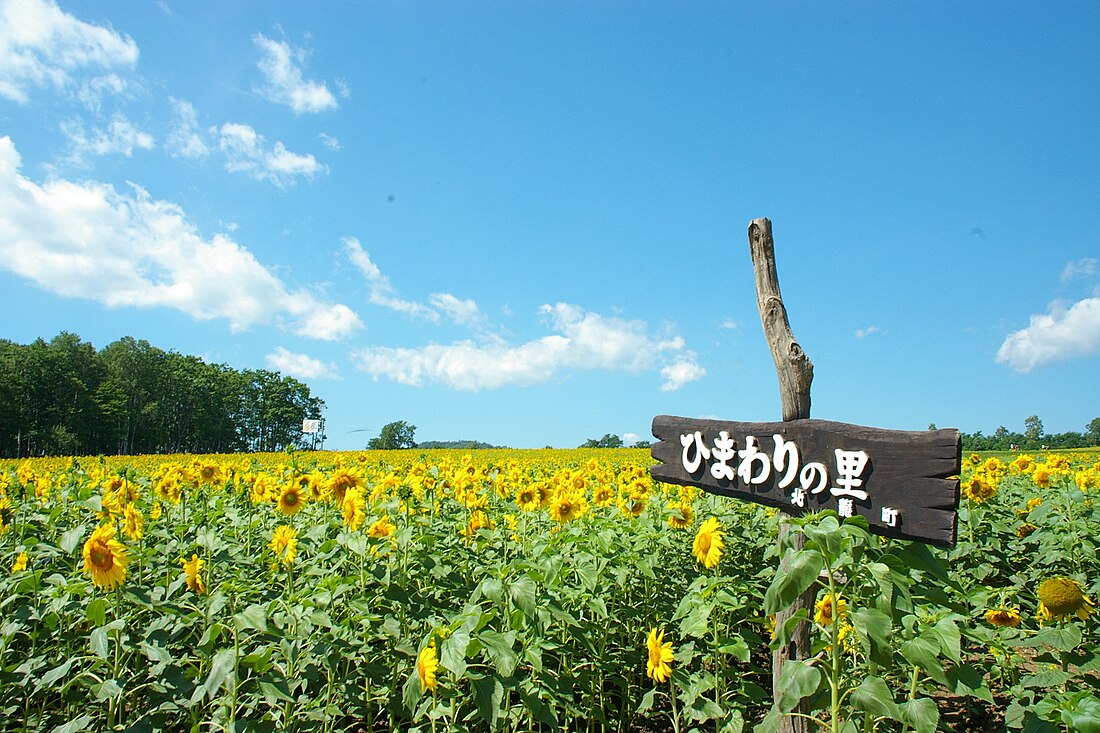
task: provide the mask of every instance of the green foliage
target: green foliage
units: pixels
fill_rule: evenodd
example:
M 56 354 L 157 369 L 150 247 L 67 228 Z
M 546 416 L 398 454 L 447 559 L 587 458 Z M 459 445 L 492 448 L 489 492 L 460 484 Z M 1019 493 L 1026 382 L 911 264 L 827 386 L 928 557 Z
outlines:
M 368 441 L 367 448 L 371 450 L 398 450 L 416 448 L 414 437 L 416 427 L 404 421 L 394 421 L 383 426 L 379 436 Z
M 26 346 L 0 339 L 0 456 L 166 453 L 192 452 L 277 451 L 302 443 L 301 420 L 320 417 L 325 402 L 311 395 L 308 385 L 268 370 L 235 370 L 225 365 L 207 363 L 197 357 L 162 351 L 145 341 L 125 337 L 98 351 L 75 334 L 63 332 L 47 343 L 42 338 Z
M 579 448 L 619 448 L 623 447 L 623 441 L 619 436 L 611 434 L 605 434 L 602 438 L 596 439 L 589 439 Z

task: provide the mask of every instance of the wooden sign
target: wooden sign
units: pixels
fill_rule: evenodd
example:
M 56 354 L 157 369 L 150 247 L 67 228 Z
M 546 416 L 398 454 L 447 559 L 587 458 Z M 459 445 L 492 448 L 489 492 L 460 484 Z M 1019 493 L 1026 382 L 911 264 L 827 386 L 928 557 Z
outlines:
M 654 480 L 698 487 L 707 492 L 776 507 L 791 515 L 831 509 L 842 517 L 863 516 L 875 534 L 901 539 L 916 540 L 943 547 L 953 547 L 956 542 L 958 504 L 960 496 L 961 436 L 957 430 L 909 431 L 886 430 L 815 419 L 799 419 L 780 422 L 732 422 L 657 415 L 653 420 L 652 433 L 659 440 L 650 451 L 661 464 L 650 468 Z

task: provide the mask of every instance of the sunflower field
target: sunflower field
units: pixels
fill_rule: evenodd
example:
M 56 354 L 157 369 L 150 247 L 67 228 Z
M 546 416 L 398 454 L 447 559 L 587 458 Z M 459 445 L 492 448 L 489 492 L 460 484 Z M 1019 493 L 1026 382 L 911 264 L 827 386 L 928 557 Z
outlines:
M 360 452 L 46 459 L 0 462 L 0 728 L 4 731 L 572 731 L 770 731 L 785 714 L 810 716 L 815 730 L 844 731 L 1020 730 L 1029 733 L 1100 730 L 1100 662 L 1097 621 L 1100 454 L 1093 452 L 969 456 L 964 462 L 958 545 L 950 551 L 870 535 L 865 524 L 828 512 L 796 518 L 780 547 L 777 516 L 765 508 L 652 481 L 648 451 L 633 449 Z M 786 643 L 800 621 L 810 624 L 813 655 L 784 665 L 778 698 L 772 696 L 771 649 Z M 814 606 L 776 629 L 773 614 L 809 592 Z

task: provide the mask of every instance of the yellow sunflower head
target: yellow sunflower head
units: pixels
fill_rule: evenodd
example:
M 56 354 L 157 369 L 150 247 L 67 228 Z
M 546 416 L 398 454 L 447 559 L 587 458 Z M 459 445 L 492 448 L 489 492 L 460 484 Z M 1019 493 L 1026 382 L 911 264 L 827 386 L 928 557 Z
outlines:
M 112 589 L 125 581 L 129 559 L 125 546 L 115 538 L 116 532 L 114 524 L 105 524 L 98 527 L 84 544 L 82 554 L 84 562 L 82 567 L 90 576 L 94 585 L 104 589 Z
M 1040 604 L 1038 614 L 1041 620 L 1046 620 L 1050 619 L 1061 620 L 1074 616 L 1082 620 L 1088 619 L 1094 607 L 1092 601 L 1084 594 L 1080 584 L 1074 579 L 1063 577 L 1056 577 L 1045 580 L 1040 585 L 1037 592 Z
M 838 597 L 835 600 L 831 593 L 826 595 L 815 603 L 815 609 L 814 622 L 823 626 L 830 626 L 836 621 L 841 621 L 846 617 L 848 609 L 848 603 L 845 599 Z
M 422 689 L 428 690 L 434 693 L 438 685 L 438 673 L 439 663 L 434 638 L 420 653 L 417 660 L 417 670 L 418 676 Z
M 1002 628 L 1013 628 L 1018 627 L 1021 623 L 1022 619 L 1018 608 L 1012 607 L 1001 607 L 989 609 L 985 612 L 985 618 L 987 622 L 994 626 Z
M 657 683 L 664 683 L 671 674 L 671 663 L 675 656 L 671 642 L 664 642 L 663 637 L 663 631 L 654 627 L 648 634 L 646 642 L 647 646 L 647 675 Z
M 709 517 L 699 528 L 693 544 L 693 553 L 698 562 L 708 569 L 716 567 L 720 562 L 724 546 L 723 534 L 720 522 L 716 517 Z

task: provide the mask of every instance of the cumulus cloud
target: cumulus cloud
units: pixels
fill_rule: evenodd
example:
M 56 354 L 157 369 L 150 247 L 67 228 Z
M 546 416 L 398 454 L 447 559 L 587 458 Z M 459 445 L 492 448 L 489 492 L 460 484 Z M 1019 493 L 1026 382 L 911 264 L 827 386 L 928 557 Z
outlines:
M 97 301 L 111 307 L 170 307 L 199 320 L 225 319 L 233 330 L 244 330 L 256 324 L 273 323 L 313 338 L 334 339 L 345 337 L 362 326 L 357 315 L 346 305 L 327 302 L 302 289 L 290 289 L 241 245 L 221 234 L 204 240 L 177 205 L 152 198 L 147 192 L 135 186 L 132 192 L 119 192 L 107 183 L 50 180 L 40 185 L 21 174 L 21 157 L 9 137 L 0 137 L 0 266 L 60 295 Z
M 700 380 L 706 375 L 706 370 L 690 359 L 681 359 L 661 368 L 660 373 L 665 380 L 660 389 L 664 392 L 677 391 L 687 383 Z
M 165 140 L 165 148 L 169 155 L 176 157 L 200 159 L 208 156 L 210 151 L 209 147 L 203 138 L 198 123 L 197 114 L 192 104 L 188 101 L 171 98 L 170 103 L 174 112 L 174 117 L 170 133 Z
M 370 347 L 352 352 L 359 368 L 376 380 L 382 377 L 408 385 L 439 383 L 457 390 L 474 391 L 511 386 L 525 386 L 548 382 L 562 371 L 595 369 L 611 371 L 637 372 L 651 368 L 667 355 L 672 354 L 672 363 L 661 368 L 665 391 L 678 389 L 686 382 L 701 378 L 706 372 L 696 364 L 680 338 L 662 339 L 651 337 L 644 322 L 602 316 L 565 303 L 542 305 L 539 312 L 553 333 L 518 345 L 510 345 L 498 339 L 483 343 L 467 340 L 446 344 L 432 344 L 415 348 Z
M 225 168 L 231 172 L 242 172 L 259 181 L 269 181 L 281 189 L 295 184 L 297 177 L 311 178 L 320 173 L 328 173 L 327 167 L 317 161 L 313 155 L 295 153 L 288 150 L 282 142 L 276 142 L 273 147 L 267 148 L 265 138 L 248 125 L 237 123 L 226 123 L 216 130 L 219 148 L 226 157 Z
M 267 82 L 256 90 L 270 101 L 289 106 L 296 114 L 321 112 L 338 107 L 336 99 L 324 83 L 304 79 L 301 67 L 305 60 L 306 53 L 303 49 L 291 47 L 288 43 L 269 39 L 261 34 L 256 34 L 252 39 L 260 49 L 262 55 L 257 65 Z
M 339 379 L 338 368 L 333 364 L 324 362 L 304 354 L 291 352 L 279 345 L 274 351 L 265 357 L 267 363 L 272 369 L 300 379 Z
M 83 22 L 61 10 L 53 0 L 0 0 L 0 96 L 21 104 L 28 103 L 31 88 L 50 87 L 59 90 L 74 88 L 86 102 L 95 102 L 98 93 L 107 90 L 118 91 L 126 85 L 119 77 L 111 75 L 113 69 L 134 67 L 139 55 L 137 44 L 128 36 L 122 35 L 109 28 Z M 83 78 L 73 78 L 80 71 L 88 72 Z
M 137 128 L 121 114 L 115 114 L 105 131 L 95 126 L 90 132 L 85 130 L 83 123 L 79 120 L 69 120 L 61 124 L 62 132 L 69 138 L 72 148 L 70 159 L 76 162 L 82 162 L 89 156 L 121 155 L 127 157 L 131 157 L 135 149 L 149 150 L 154 147 L 155 141 L 152 135 Z
M 1017 372 L 1024 373 L 1051 362 L 1089 356 L 1100 352 L 1100 297 L 1082 299 L 1067 309 L 1061 302 L 1052 304 L 1047 314 L 1031 315 L 1029 326 L 1008 335 L 997 352 L 996 360 Z

